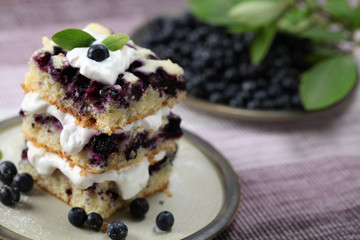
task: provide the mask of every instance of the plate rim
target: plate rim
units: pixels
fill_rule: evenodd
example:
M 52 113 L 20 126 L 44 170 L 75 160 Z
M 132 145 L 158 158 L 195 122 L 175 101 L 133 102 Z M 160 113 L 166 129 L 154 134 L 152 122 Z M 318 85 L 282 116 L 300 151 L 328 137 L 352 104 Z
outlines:
M 231 223 L 235 218 L 240 207 L 241 197 L 241 187 L 238 176 L 227 159 L 213 146 L 205 140 L 188 130 L 182 128 L 185 138 L 206 156 L 209 160 L 219 172 L 219 176 L 224 188 L 224 201 L 218 213 L 212 221 L 205 226 L 194 233 L 182 239 L 190 240 L 201 239 L 211 239 L 223 232 Z M 0 240 L 3 236 L 6 239 L 30 239 L 13 231 L 1 225 L 0 226 Z M 21 123 L 21 116 L 14 116 L 1 121 L 0 122 L 0 131 L 13 125 Z

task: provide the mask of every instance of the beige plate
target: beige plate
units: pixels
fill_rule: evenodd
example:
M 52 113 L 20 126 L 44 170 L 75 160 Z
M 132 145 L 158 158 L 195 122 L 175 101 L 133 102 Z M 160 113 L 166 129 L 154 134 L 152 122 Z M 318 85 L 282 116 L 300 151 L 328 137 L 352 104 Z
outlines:
M 207 112 L 215 114 L 244 120 L 261 121 L 271 122 L 275 121 L 285 121 L 302 119 L 311 117 L 315 117 L 320 115 L 331 113 L 338 110 L 343 108 L 347 104 L 350 97 L 354 91 L 351 91 L 351 93 L 347 95 L 347 97 L 336 104 L 332 106 L 322 110 L 316 111 L 301 111 L 279 110 L 250 110 L 248 109 L 231 107 L 226 105 L 218 104 L 213 103 L 188 96 L 184 102 L 189 106 Z M 134 31 L 130 38 L 137 44 L 140 44 L 143 38 L 149 23 L 145 23 Z M 178 16 L 182 13 L 171 13 L 173 14 L 164 15 L 164 17 L 170 17 Z
M 180 142 L 178 155 L 174 163 L 174 171 L 170 179 L 169 192 L 174 196 L 170 197 L 164 192 L 158 193 L 148 198 L 150 205 L 150 209 L 143 221 L 134 220 L 127 209 L 116 214 L 107 221 L 120 220 L 127 224 L 129 231 L 127 240 L 136 239 L 205 239 L 213 237 L 226 228 L 234 218 L 240 202 L 240 187 L 238 183 L 238 178 L 229 164 L 213 147 L 188 131 L 184 130 L 185 136 Z M 106 234 L 85 228 L 75 228 L 68 222 L 67 217 L 70 207 L 36 186 L 27 194 L 22 194 L 19 204 L 14 207 L 6 207 L 0 203 L 0 238 L 19 239 L 44 239 L 48 240 L 55 239 L 109 239 Z M 24 139 L 21 133 L 20 117 L 0 122 L 0 148 L 3 153 L 3 160 L 10 160 L 16 163 L 20 159 L 21 151 L 24 145 Z M 174 214 L 175 222 L 171 232 L 165 233 L 156 233 L 153 229 L 155 225 L 155 219 L 158 213 L 164 210 L 168 210 Z

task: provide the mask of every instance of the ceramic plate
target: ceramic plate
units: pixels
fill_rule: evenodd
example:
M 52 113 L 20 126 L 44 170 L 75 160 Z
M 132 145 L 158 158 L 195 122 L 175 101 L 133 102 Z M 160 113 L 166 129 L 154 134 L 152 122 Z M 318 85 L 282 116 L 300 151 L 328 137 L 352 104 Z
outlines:
M 215 114 L 244 120 L 265 121 L 285 121 L 294 120 L 318 116 L 326 113 L 337 111 L 342 108 L 349 103 L 350 97 L 354 91 L 354 88 L 344 99 L 330 107 L 319 111 L 304 111 L 276 110 L 253 110 L 242 108 L 237 108 L 226 105 L 213 103 L 193 97 L 189 96 L 187 98 L 184 102 L 188 105 L 199 110 Z M 137 44 L 140 44 L 148 27 L 149 23 L 145 23 L 134 31 L 130 38 Z M 180 13 L 172 13 L 174 14 L 165 15 L 163 16 L 169 18 L 180 15 Z
M 129 231 L 127 240 L 142 239 L 206 239 L 214 237 L 227 227 L 233 219 L 239 206 L 240 198 L 240 188 L 237 176 L 225 158 L 206 142 L 184 129 L 184 136 L 179 144 L 179 151 L 174 163 L 174 170 L 171 176 L 168 191 L 158 193 L 148 198 L 150 205 L 150 209 L 144 220 L 138 221 L 132 218 L 128 209 L 119 212 L 106 221 L 121 220 L 127 224 Z M 48 240 L 55 239 L 109 239 L 105 233 L 95 232 L 85 227 L 81 228 L 76 228 L 69 223 L 67 217 L 70 207 L 36 186 L 27 194 L 22 194 L 19 204 L 14 207 L 6 207 L 0 203 L 0 238 L 19 239 L 44 239 Z M 21 133 L 21 119 L 17 117 L 0 122 L 0 149 L 3 154 L 2 160 L 12 160 L 16 165 L 19 160 L 24 143 L 24 139 Z M 156 216 L 162 210 L 167 210 L 173 213 L 175 220 L 172 230 L 167 233 L 156 233 L 154 229 Z

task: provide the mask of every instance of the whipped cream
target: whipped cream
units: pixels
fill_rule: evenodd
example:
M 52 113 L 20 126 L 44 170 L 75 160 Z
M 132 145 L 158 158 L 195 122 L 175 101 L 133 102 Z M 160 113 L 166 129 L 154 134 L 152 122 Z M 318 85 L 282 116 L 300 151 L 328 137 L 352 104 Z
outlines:
M 62 148 L 66 153 L 73 154 L 80 152 L 84 147 L 90 140 L 93 135 L 97 134 L 97 130 L 82 127 L 76 124 L 76 119 L 70 114 L 63 112 L 55 107 L 54 105 L 51 105 L 41 98 L 39 94 L 35 92 L 28 92 L 25 96 L 21 105 L 22 110 L 34 114 L 48 114 L 54 117 L 60 121 L 63 127 L 63 128 L 60 134 L 60 143 Z M 154 131 L 158 130 L 161 126 L 163 122 L 162 118 L 170 113 L 170 109 L 167 107 L 163 107 L 154 114 L 147 117 L 143 119 L 138 120 L 127 125 L 122 129 L 118 129 L 114 132 L 120 133 L 134 129 L 138 128 L 144 131 Z
M 134 60 L 134 55 L 135 49 L 134 49 L 126 45 L 122 49 L 115 51 L 109 50 L 109 57 L 102 61 L 98 62 L 94 60 L 87 57 L 87 54 L 89 47 L 74 48 L 66 54 L 66 58 L 68 59 L 69 63 L 72 67 L 79 68 L 81 74 L 89 78 L 107 85 L 112 85 L 116 82 L 118 75 L 126 70 Z M 84 29 L 96 39 L 92 44 L 101 44 L 102 40 L 108 36 L 91 30 Z
M 125 200 L 132 198 L 144 188 L 146 187 L 149 177 L 149 173 L 148 169 L 149 163 L 146 157 L 140 162 L 118 170 L 112 170 L 98 174 L 90 174 L 82 175 L 82 169 L 78 166 L 71 167 L 68 161 L 67 161 L 55 154 L 47 151 L 41 148 L 37 148 L 32 142 L 28 141 L 27 143 L 28 151 L 28 159 L 29 161 L 39 174 L 46 175 L 51 175 L 57 168 L 76 186 L 82 189 L 85 189 L 93 185 L 93 183 L 101 183 L 107 181 L 113 181 L 115 182 L 122 197 Z
M 148 55 L 155 55 L 151 50 L 135 45 L 133 41 L 129 40 L 127 44 L 121 50 L 113 51 L 109 50 L 109 57 L 102 61 L 98 62 L 87 57 L 87 54 L 89 47 L 75 48 L 68 52 L 66 55 L 67 60 L 72 67 L 80 69 L 80 73 L 88 78 L 102 83 L 108 85 L 115 85 L 118 75 L 125 72 L 133 61 L 137 59 L 143 62 L 143 66 L 137 70 L 147 73 L 154 73 L 158 68 L 162 68 L 170 74 L 178 76 L 184 74 L 182 68 L 168 60 L 149 59 Z M 110 31 L 97 31 L 88 26 L 82 30 L 84 30 L 93 36 L 97 40 L 92 43 L 95 44 L 100 44 L 106 37 L 110 35 Z M 124 76 L 124 78 L 131 82 L 138 80 L 132 76 Z

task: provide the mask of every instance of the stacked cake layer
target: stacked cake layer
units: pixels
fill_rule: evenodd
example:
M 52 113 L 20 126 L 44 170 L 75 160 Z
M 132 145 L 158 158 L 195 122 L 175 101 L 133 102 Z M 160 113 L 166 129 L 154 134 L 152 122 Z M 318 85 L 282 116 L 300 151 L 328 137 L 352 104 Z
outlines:
M 180 126 L 181 119 L 169 109 L 186 95 L 182 69 L 168 60 L 160 60 L 149 50 L 141 48 L 130 41 L 120 50 L 110 51 L 110 56 L 101 62 L 88 58 L 89 47 L 78 47 L 67 51 L 44 37 L 44 47 L 35 52 L 30 61 L 30 69 L 22 86 L 26 93 L 20 113 L 23 119 L 23 132 L 27 140 L 27 149 L 23 152 L 22 171 L 30 172 L 39 186 L 70 205 L 83 208 L 88 212 L 96 211 L 106 218 L 118 209 L 124 207 L 135 197 L 143 197 L 166 188 L 177 149 L 177 143 L 182 134 Z M 97 24 L 90 24 L 85 30 L 96 39 L 92 46 L 111 34 L 109 30 Z

